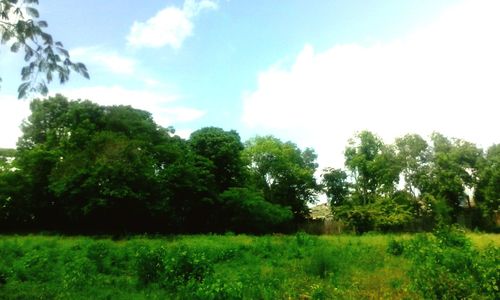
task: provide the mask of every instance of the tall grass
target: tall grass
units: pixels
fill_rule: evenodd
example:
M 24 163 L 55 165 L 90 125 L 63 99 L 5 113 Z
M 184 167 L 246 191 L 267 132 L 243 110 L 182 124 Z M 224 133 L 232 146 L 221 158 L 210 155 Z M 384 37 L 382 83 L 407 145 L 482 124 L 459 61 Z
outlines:
M 160 237 L 131 237 L 116 241 L 103 238 L 45 236 L 0 236 L 0 299 L 243 299 L 421 299 L 430 288 L 424 285 L 415 285 L 416 281 L 427 280 L 431 275 L 422 277 L 421 263 L 416 260 L 417 245 L 421 239 L 438 240 L 434 235 L 427 235 L 414 237 L 407 235 L 395 236 L 373 235 L 320 237 L 299 233 L 295 235 L 264 236 L 260 237 L 241 235 L 218 236 L 214 235 Z M 499 275 L 493 266 L 498 260 L 498 246 L 483 246 L 480 235 L 475 235 L 469 249 L 474 255 L 466 257 L 478 268 L 469 269 L 471 278 L 486 278 L 484 282 L 489 282 Z M 476 283 L 475 298 L 494 299 L 496 291 L 493 284 L 488 285 Z M 445 268 L 428 256 L 425 266 Z M 425 244 L 430 250 L 433 245 Z

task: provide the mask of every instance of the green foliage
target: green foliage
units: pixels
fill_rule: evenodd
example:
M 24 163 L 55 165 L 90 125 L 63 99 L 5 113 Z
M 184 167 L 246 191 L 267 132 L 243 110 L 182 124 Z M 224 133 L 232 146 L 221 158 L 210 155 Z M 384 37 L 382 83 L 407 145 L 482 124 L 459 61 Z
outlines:
M 349 184 L 347 180 L 348 177 L 346 172 L 340 169 L 328 168 L 323 171 L 322 178 L 322 184 L 331 207 L 336 206 L 342 205 L 348 200 L 349 194 Z
M 274 137 L 270 136 L 256 137 L 250 140 L 246 143 L 243 155 L 249 169 L 249 176 L 251 185 L 256 189 L 262 191 L 264 196 L 265 200 L 271 203 L 291 207 L 295 220 L 299 222 L 309 215 L 307 204 L 312 203 L 316 200 L 315 196 L 319 188 L 314 177 L 314 173 L 317 167 L 316 161 L 316 155 L 312 149 L 301 150 L 294 144 L 290 142 L 285 143 Z
M 145 247 L 140 249 L 137 254 L 137 271 L 139 283 L 142 285 L 147 285 L 152 283 L 156 283 L 160 282 L 165 274 L 166 269 L 165 262 L 166 253 L 166 249 L 161 247 L 156 249 L 151 250 L 151 249 Z
M 380 138 L 368 131 L 362 131 L 349 141 L 349 145 L 345 151 L 345 164 L 355 181 L 352 199 L 355 203 L 364 205 L 375 202 L 377 196 L 383 196 L 392 193 L 395 189 L 394 185 L 399 178 L 400 166 L 395 154 L 393 147 L 384 144 Z
M 404 250 L 404 244 L 402 241 L 394 239 L 390 239 L 388 243 L 387 249 L 387 253 L 397 256 L 399 256 L 403 254 Z
M 500 144 L 496 144 L 491 146 L 487 151 L 485 159 L 480 161 L 479 166 L 477 188 L 475 192 L 475 200 L 479 206 L 484 218 L 485 227 L 495 227 L 495 212 L 500 211 Z
M 236 187 L 240 186 L 244 183 L 243 174 L 243 162 L 241 157 L 241 153 L 244 147 L 237 132 L 233 130 L 229 131 L 224 131 L 223 129 L 214 127 L 205 127 L 192 133 L 189 139 L 189 144 L 195 153 L 206 158 L 212 162 L 214 166 L 214 176 L 216 183 L 217 189 L 219 193 L 224 191 L 231 187 Z
M 184 247 L 180 247 L 173 250 L 166 261 L 165 266 L 165 283 L 171 287 L 176 288 L 185 284 L 191 281 L 201 282 L 213 272 L 212 262 L 206 257 L 205 253 L 198 251 L 194 251 L 191 249 Z
M 451 228 L 441 228 L 432 235 L 419 235 L 409 242 L 405 256 L 409 257 L 413 262 L 409 275 L 412 280 L 412 287 L 422 295 L 431 299 L 451 299 L 482 298 L 488 295 L 498 294 L 500 274 L 499 261 L 499 248 L 491 246 L 480 253 L 475 249 L 465 235 L 457 229 Z
M 173 128 L 164 128 L 155 123 L 150 113 L 127 106 L 103 106 L 87 101 L 70 101 L 59 94 L 44 100 L 36 99 L 30 103 L 31 114 L 21 126 L 23 134 L 16 150 L 0 149 L 0 230 L 21 231 L 45 230 L 78 233 L 112 233 L 135 232 L 161 233 L 240 232 L 255 233 L 288 232 L 298 228 L 311 217 L 308 205 L 314 203 L 322 187 L 330 204 L 335 221 L 358 233 L 373 231 L 385 232 L 431 230 L 441 224 L 461 223 L 482 229 L 495 230 L 499 199 L 498 147 L 492 146 L 486 154 L 471 143 L 434 133 L 430 145 L 419 135 L 407 135 L 396 140 L 394 145 L 386 144 L 372 132 L 362 131 L 350 140 L 345 152 L 345 170 L 330 168 L 323 170 L 321 187 L 315 180 L 316 154 L 312 149 L 301 150 L 291 142 L 284 142 L 272 136 L 256 137 L 242 144 L 237 132 L 209 126 L 195 131 L 187 142 L 176 135 Z M 473 199 L 470 191 L 476 192 Z
M 55 236 L 0 236 L 0 299 L 62 298 L 67 299 L 111 298 L 126 299 L 306 299 L 346 299 L 377 298 L 400 299 L 437 298 L 431 294 L 438 290 L 443 291 L 443 298 L 460 295 L 466 298 L 491 299 L 498 293 L 498 246 L 486 246 L 488 240 L 498 243 L 494 236 L 475 235 L 475 241 L 481 241 L 481 248 L 476 249 L 459 233 L 444 230 L 434 235 L 418 235 L 413 238 L 406 236 L 391 237 L 379 235 L 317 237 L 301 233 L 291 236 L 280 235 L 256 237 L 242 235 L 226 236 L 211 235 L 160 237 L 129 237 L 118 241 L 102 238 L 61 237 Z M 404 244 L 403 255 L 397 256 L 386 254 L 391 240 Z M 430 292 L 425 295 L 416 285 Z M 437 283 L 435 278 L 443 279 Z
M 18 89 L 18 98 L 26 98 L 31 93 L 36 92 L 45 95 L 49 94 L 47 85 L 54 79 L 55 75 L 61 84 L 67 82 L 71 71 L 78 73 L 88 79 L 89 75 L 87 69 L 84 64 L 71 61 L 69 53 L 63 46 L 61 42 L 55 41 L 50 34 L 46 32 L 47 22 L 39 19 L 39 13 L 35 6 L 39 1 L 27 0 L 0 0 L 0 39 L 1 45 L 10 45 L 10 51 L 16 53 L 20 50 L 24 50 L 24 59 L 27 65 L 22 68 L 21 73 L 21 77 L 23 82 Z
M 237 232 L 246 232 L 263 233 L 283 230 L 292 219 L 293 215 L 290 208 L 267 202 L 260 193 L 244 188 L 231 188 L 220 195 L 222 206 L 222 217 L 228 218 L 227 223 L 224 227 Z
M 339 258 L 334 257 L 332 253 L 328 251 L 324 248 L 319 248 L 311 254 L 310 259 L 306 267 L 306 273 L 324 279 L 332 275 L 337 269 L 336 260 Z

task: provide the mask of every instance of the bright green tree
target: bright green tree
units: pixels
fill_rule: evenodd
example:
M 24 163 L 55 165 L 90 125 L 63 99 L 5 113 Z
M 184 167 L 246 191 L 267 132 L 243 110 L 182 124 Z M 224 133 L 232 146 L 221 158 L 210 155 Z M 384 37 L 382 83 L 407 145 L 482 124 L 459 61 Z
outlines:
M 431 135 L 432 145 L 432 159 L 429 173 L 424 177 L 422 191 L 424 193 L 430 194 L 439 201 L 444 201 L 449 208 L 448 221 L 453 223 L 457 222 L 459 216 L 465 207 L 471 207 L 470 195 L 465 192 L 468 190 L 474 190 L 477 182 L 477 165 L 482 156 L 482 151 L 473 144 L 459 139 L 450 139 L 439 133 L 434 133 Z
M 345 151 L 345 164 L 354 182 L 353 187 L 354 191 L 353 196 L 356 202 L 364 205 L 375 202 L 378 196 L 385 196 L 389 195 L 395 191 L 395 184 L 399 181 L 400 166 L 392 146 L 384 144 L 382 140 L 374 134 L 368 131 L 362 131 L 349 141 L 349 144 Z
M 271 203 L 290 207 L 294 215 L 295 221 L 300 221 L 306 218 L 309 214 L 308 203 L 314 203 L 319 187 L 314 177 L 317 166 L 316 161 L 316 155 L 313 150 L 308 148 L 304 150 L 299 149 L 296 145 L 290 142 L 284 142 L 272 136 L 258 136 L 248 141 L 245 146 L 244 157 L 247 163 L 251 185 L 258 190 L 262 191 L 265 200 Z
M 423 177 L 427 176 L 431 157 L 430 158 L 431 153 L 427 142 L 419 135 L 415 134 L 408 134 L 404 136 L 396 139 L 395 143 L 397 154 L 397 158 L 402 167 L 402 171 L 401 173 L 403 177 L 405 185 L 405 190 L 411 194 L 416 198 L 420 194 L 422 187 L 422 181 Z
M 339 205 L 331 205 L 334 216 L 342 220 L 359 233 L 371 230 L 399 230 L 408 224 L 412 217 L 407 199 L 396 188 L 396 184 L 399 180 L 399 175 L 401 171 L 401 164 L 397 157 L 394 146 L 385 144 L 379 137 L 368 131 L 362 131 L 350 140 L 345 152 L 345 162 L 348 172 L 348 180 L 344 179 L 338 173 L 334 184 L 323 181 L 330 188 L 337 186 L 337 190 L 343 191 L 350 186 L 350 191 L 348 195 L 343 197 L 343 203 Z
M 490 227 L 499 226 L 496 223 L 496 216 L 500 211 L 500 144 L 495 144 L 488 148 L 485 159 L 481 161 L 479 166 L 478 181 L 477 187 L 475 191 L 475 201 L 482 213 L 485 225 Z

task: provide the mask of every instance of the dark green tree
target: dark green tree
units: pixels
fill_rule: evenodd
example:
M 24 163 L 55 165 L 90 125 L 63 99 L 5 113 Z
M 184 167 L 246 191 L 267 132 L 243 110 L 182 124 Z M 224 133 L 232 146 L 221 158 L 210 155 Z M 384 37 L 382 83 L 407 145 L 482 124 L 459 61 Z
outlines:
M 206 158 L 212 162 L 214 167 L 214 177 L 217 187 L 217 191 L 221 193 L 231 187 L 241 187 L 244 182 L 243 172 L 244 164 L 242 160 L 241 153 L 244 148 L 239 135 L 235 130 L 228 131 L 215 127 L 205 127 L 192 133 L 189 140 L 189 144 L 194 153 Z
M 322 177 L 322 184 L 326 195 L 331 206 L 339 206 L 345 204 L 345 202 L 349 200 L 350 193 L 349 186 L 350 186 L 347 180 L 348 176 L 346 172 L 340 169 L 328 168 L 323 171 Z
M 289 207 L 284 207 L 278 204 L 271 203 L 265 200 L 262 194 L 257 191 L 246 188 L 230 188 L 221 194 L 221 200 L 224 205 L 221 208 L 224 213 L 221 217 L 224 218 L 224 229 L 236 232 L 268 233 L 287 230 L 287 225 L 293 218 L 293 214 Z

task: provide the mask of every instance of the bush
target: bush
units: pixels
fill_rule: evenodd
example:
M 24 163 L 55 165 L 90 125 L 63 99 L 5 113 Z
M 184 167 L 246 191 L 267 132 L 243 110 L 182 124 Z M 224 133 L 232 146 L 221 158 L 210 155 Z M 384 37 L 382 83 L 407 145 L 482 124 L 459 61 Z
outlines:
M 493 295 L 498 292 L 499 274 L 499 249 L 492 246 L 480 253 L 472 247 L 470 242 L 465 236 L 463 232 L 455 228 L 442 228 L 431 235 L 418 235 L 409 242 L 408 249 L 404 254 L 413 261 L 409 274 L 413 289 L 421 293 L 421 295 L 431 299 L 451 299 L 482 298 L 487 295 Z
M 213 272 L 213 268 L 212 263 L 208 260 L 203 252 L 191 251 L 186 246 L 182 246 L 173 250 L 173 252 L 170 256 L 165 265 L 165 278 L 167 285 L 182 285 L 190 281 L 202 282 L 206 276 Z
M 336 261 L 336 257 L 333 256 L 331 252 L 327 251 L 323 246 L 312 253 L 306 268 L 306 272 L 311 275 L 317 276 L 323 279 L 328 277 L 334 273 L 337 268 Z
M 207 275 L 212 273 L 213 269 L 212 264 L 206 257 L 204 253 L 200 251 L 193 251 L 185 246 L 181 246 L 169 251 L 163 247 L 151 250 L 147 248 L 143 248 L 138 251 L 137 258 L 137 271 L 139 283 L 144 286 L 152 283 L 156 283 L 171 290 L 176 290 L 180 287 L 185 285 L 189 282 L 198 283 L 203 281 Z
M 162 247 L 152 250 L 146 247 L 143 247 L 138 249 L 137 256 L 137 272 L 139 283 L 142 285 L 147 285 L 151 283 L 155 283 L 159 282 L 165 272 L 165 262 L 166 250 Z
M 396 240 L 394 239 L 390 239 L 388 243 L 387 252 L 387 253 L 391 254 L 395 256 L 399 256 L 403 254 L 404 250 L 404 243 L 401 241 Z

